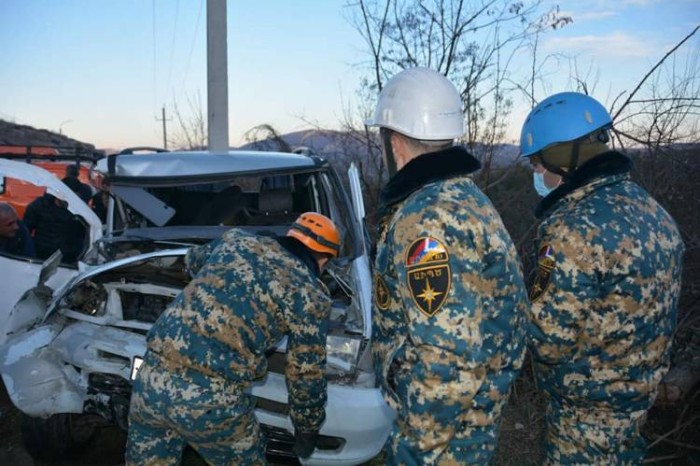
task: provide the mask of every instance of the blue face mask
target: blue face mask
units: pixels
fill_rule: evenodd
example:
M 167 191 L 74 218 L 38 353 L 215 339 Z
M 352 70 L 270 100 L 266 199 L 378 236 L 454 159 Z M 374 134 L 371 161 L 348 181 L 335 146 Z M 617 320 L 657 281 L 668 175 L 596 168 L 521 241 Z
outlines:
M 549 188 L 545 185 L 544 181 L 544 177 L 543 173 L 533 172 L 533 176 L 534 186 L 536 191 L 541 197 L 545 197 L 552 192 L 556 188 Z

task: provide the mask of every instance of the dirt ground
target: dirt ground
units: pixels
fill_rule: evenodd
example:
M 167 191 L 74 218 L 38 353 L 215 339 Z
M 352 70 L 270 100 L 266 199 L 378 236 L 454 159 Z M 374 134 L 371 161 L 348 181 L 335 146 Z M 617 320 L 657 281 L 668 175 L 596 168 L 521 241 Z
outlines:
M 513 464 L 524 465 L 536 464 L 540 454 L 539 441 L 541 434 L 541 417 L 537 413 L 542 410 L 536 408 L 541 402 L 535 398 L 526 402 L 508 405 L 502 427 L 500 445 L 514 444 L 518 446 L 519 453 L 514 456 L 510 448 L 499 448 L 495 462 L 499 465 L 509 465 Z M 4 387 L 0 382 L 0 465 L 25 466 L 42 466 L 48 463 L 36 461 L 25 451 L 22 441 L 20 427 L 20 413 L 12 404 L 6 394 Z M 126 436 L 118 427 L 106 427 L 100 429 L 90 447 L 78 458 L 72 461 L 55 463 L 50 463 L 57 466 L 79 465 L 84 466 L 112 466 L 123 465 L 123 454 Z M 524 400 L 533 395 L 521 387 L 516 387 L 516 391 L 521 390 L 520 397 Z M 383 463 L 380 457 L 365 466 L 378 466 Z M 192 466 L 196 461 L 184 461 Z M 513 458 L 518 458 L 514 463 Z
M 525 384 L 519 383 L 515 390 L 514 396 L 523 402 L 511 403 L 507 407 L 501 431 L 501 439 L 494 464 L 501 465 L 536 465 L 542 452 L 538 442 L 542 433 L 541 402 L 533 391 L 527 389 Z M 20 413 L 12 404 L 6 394 L 4 387 L 0 382 L 0 465 L 25 466 L 42 466 L 48 463 L 36 461 L 25 450 L 22 441 L 20 427 Z M 105 427 L 99 429 L 96 437 L 84 454 L 72 461 L 51 463 L 57 466 L 79 465 L 84 466 L 112 466 L 123 465 L 123 454 L 126 436 L 118 427 Z M 365 466 L 378 466 L 383 463 L 380 457 Z M 513 445 L 518 450 L 516 454 L 506 445 Z M 197 461 L 184 461 L 193 466 Z
M 25 450 L 22 443 L 20 427 L 20 413 L 12 404 L 5 390 L 4 384 L 0 383 L 0 465 L 15 466 L 41 466 L 45 464 L 34 460 Z M 51 463 L 57 466 L 79 465 L 102 466 L 123 465 L 123 451 L 126 438 L 123 432 L 116 427 L 102 429 L 98 431 L 95 443 L 79 460 L 65 463 Z
M 695 393 L 686 402 L 671 406 L 657 406 L 651 410 L 644 433 L 652 447 L 645 463 L 665 466 L 700 465 L 700 393 Z M 543 419 L 544 405 L 542 398 L 525 373 L 516 384 L 512 398 L 505 411 L 497 451 L 492 463 L 496 466 L 524 466 L 541 464 L 542 454 Z M 0 465 L 17 466 L 42 466 L 48 464 L 34 460 L 23 447 L 20 429 L 20 414 L 11 403 L 2 384 L 0 384 Z M 57 466 L 112 466 L 123 465 L 123 454 L 126 436 L 118 427 L 104 427 L 99 430 L 93 443 L 79 458 L 68 462 L 50 463 Z M 364 466 L 378 466 L 383 463 L 380 457 Z M 195 466 L 198 462 L 186 458 L 184 466 Z

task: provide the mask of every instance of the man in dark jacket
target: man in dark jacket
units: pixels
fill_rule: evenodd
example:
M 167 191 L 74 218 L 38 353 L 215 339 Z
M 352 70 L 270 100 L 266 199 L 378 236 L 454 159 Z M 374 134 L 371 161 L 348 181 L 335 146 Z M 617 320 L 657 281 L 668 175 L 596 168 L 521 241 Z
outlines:
M 67 209 L 66 202 L 47 193 L 31 202 L 25 211 L 24 222 L 27 228 L 33 236 L 37 257 L 41 259 L 46 259 L 59 249 L 63 252 L 63 262 L 75 262 L 83 251 L 86 229 L 83 223 Z M 78 180 L 74 178 L 65 178 L 61 181 L 78 195 L 81 188 Z
M 19 220 L 15 210 L 8 202 L 0 202 L 0 252 L 12 254 L 31 258 L 35 257 L 34 245 L 31 236 L 21 220 Z
M 529 330 L 529 346 L 535 361 L 536 374 L 548 397 L 546 445 L 546 464 L 642 464 L 646 445 L 640 433 L 641 425 L 656 396 L 660 380 L 668 370 L 671 344 L 675 328 L 684 246 L 675 221 L 647 192 L 630 179 L 631 161 L 627 156 L 609 149 L 607 132 L 612 123 L 609 113 L 599 102 L 587 95 L 568 92 L 551 96 L 533 108 L 522 129 L 521 154 L 536 165 L 535 182 L 543 198 L 535 213 L 541 220 L 536 241 L 538 268 L 530 294 L 532 301 Z
M 92 190 L 89 185 L 84 183 L 80 181 L 79 177 L 80 173 L 80 164 L 71 164 L 66 167 L 64 182 L 65 184 L 65 179 L 69 178 L 77 181 L 77 183 L 73 182 L 72 181 L 72 185 L 76 188 L 71 188 L 85 203 L 89 202 L 93 195 Z
M 264 446 L 253 411 L 255 400 L 244 392 L 254 380 L 262 379 L 267 371 L 266 352 L 288 335 L 285 373 L 289 397 L 289 414 L 296 431 L 295 453 L 306 459 L 313 452 L 320 427 L 325 418 L 326 386 L 325 371 L 327 322 L 331 301 L 320 275 L 327 263 L 340 252 L 340 235 L 332 221 L 321 214 L 310 212 L 301 215 L 283 237 L 256 236 L 237 229 L 228 230 L 221 240 L 191 249 L 186 256 L 186 265 L 194 278 L 163 313 L 149 332 L 147 352 L 134 384 L 130 412 L 130 424 L 126 458 L 127 465 L 178 464 L 184 447 L 188 443 L 211 465 L 265 465 Z

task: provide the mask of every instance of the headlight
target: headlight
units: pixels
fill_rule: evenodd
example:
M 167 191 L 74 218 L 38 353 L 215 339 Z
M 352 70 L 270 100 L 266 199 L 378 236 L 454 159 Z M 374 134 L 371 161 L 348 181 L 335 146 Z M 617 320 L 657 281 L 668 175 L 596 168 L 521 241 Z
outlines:
M 362 339 L 359 337 L 332 335 L 328 335 L 327 340 L 327 358 L 326 375 L 333 376 L 343 377 L 355 373 L 360 353 Z
M 72 310 L 84 314 L 94 317 L 102 317 L 106 313 L 107 307 L 107 301 L 110 297 L 106 289 L 102 286 L 88 279 L 71 289 L 61 300 L 60 304 L 61 308 Z

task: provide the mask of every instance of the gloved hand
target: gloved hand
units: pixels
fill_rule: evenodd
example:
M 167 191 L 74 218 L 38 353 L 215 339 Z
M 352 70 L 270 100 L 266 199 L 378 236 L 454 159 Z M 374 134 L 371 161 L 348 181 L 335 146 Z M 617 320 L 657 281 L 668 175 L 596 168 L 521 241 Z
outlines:
M 309 458 L 315 449 L 318 436 L 318 432 L 302 432 L 295 429 L 295 443 L 293 449 L 294 454 L 303 459 Z

